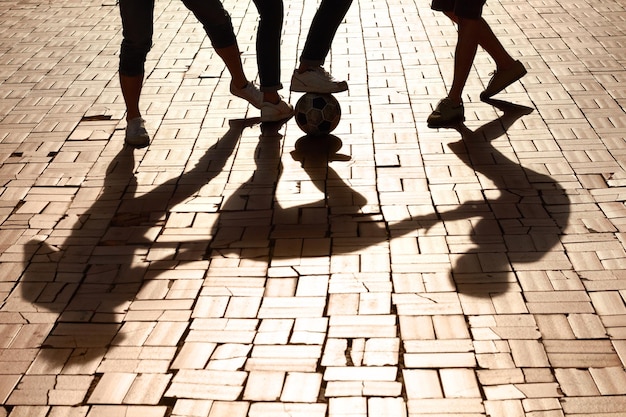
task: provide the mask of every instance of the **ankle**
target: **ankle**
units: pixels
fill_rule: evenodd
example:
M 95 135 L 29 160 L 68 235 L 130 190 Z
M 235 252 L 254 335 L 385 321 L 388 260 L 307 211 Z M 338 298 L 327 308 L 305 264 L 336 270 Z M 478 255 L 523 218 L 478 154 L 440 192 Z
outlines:
M 271 104 L 279 104 L 281 100 L 281 98 L 278 94 L 277 92 L 264 92 L 263 99 L 264 102 L 267 102 Z
M 317 66 L 309 64 L 303 64 L 301 63 L 297 69 L 298 74 L 299 73 L 303 73 L 309 71 L 315 70 L 317 67 Z
M 456 98 L 448 96 L 448 99 L 453 106 L 456 107 L 457 107 L 463 104 L 461 99 L 460 98 Z
M 235 82 L 234 80 L 230 82 L 234 87 L 240 90 L 245 88 L 248 86 L 249 82 L 248 80 L 244 80 L 243 83 L 243 85 L 241 81 L 237 82 Z
M 496 70 L 499 71 L 505 71 L 510 69 L 514 66 L 516 62 L 515 60 L 511 58 L 510 60 L 507 60 L 503 62 L 499 63 L 496 64 Z

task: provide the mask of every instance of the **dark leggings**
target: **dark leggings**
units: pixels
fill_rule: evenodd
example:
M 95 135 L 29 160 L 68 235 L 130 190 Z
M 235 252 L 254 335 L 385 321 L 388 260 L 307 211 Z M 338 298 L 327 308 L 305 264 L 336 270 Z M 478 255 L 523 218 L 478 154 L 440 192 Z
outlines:
M 261 91 L 275 91 L 282 88 L 280 77 L 281 62 L 280 45 L 283 22 L 283 0 L 253 0 L 260 15 L 256 41 L 256 53 L 261 89 Z
M 152 46 L 154 0 L 120 0 L 119 5 L 122 24 L 122 30 L 123 38 L 121 46 L 119 72 L 125 76 L 138 76 L 143 74 L 146 57 Z M 191 10 L 203 26 L 214 48 L 218 49 L 231 46 L 237 43 L 229 14 L 224 9 L 220 0 L 182 0 L 186 7 Z
M 312 65 L 322 65 L 327 57 L 337 30 L 352 4 L 352 0 L 322 0 L 322 1 L 313 19 L 300 60 L 301 62 Z

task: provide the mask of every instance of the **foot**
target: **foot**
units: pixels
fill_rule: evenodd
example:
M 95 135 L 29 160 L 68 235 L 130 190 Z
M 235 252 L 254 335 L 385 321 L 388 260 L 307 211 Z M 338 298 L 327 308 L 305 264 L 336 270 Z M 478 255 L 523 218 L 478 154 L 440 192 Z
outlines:
M 292 76 L 290 90 L 297 92 L 304 92 L 328 94 L 342 92 L 348 90 L 348 85 L 346 81 L 339 81 L 333 78 L 334 77 L 320 66 L 300 72 L 299 70 L 295 70 Z
M 127 124 L 125 136 L 125 143 L 130 146 L 137 148 L 142 148 L 148 146 L 150 143 L 150 137 L 145 127 L 145 123 L 144 119 L 140 117 L 136 117 L 127 121 Z
M 464 108 L 462 103 L 458 104 L 454 104 L 449 98 L 443 98 L 437 105 L 434 111 L 429 116 L 427 120 L 428 126 L 432 128 L 448 126 L 465 121 L 464 114 Z
M 286 102 L 281 98 L 278 103 L 275 104 L 270 102 L 263 102 L 261 106 L 261 116 L 260 118 L 261 122 L 272 122 L 284 120 L 288 119 L 292 117 L 294 113 L 294 108 L 290 104 Z
M 249 81 L 244 87 L 240 88 L 236 87 L 231 83 L 230 87 L 230 91 L 232 94 L 245 100 L 258 109 L 260 109 L 263 103 L 263 93 L 259 89 L 253 82 Z
M 504 70 L 494 71 L 486 89 L 480 94 L 480 99 L 485 100 L 497 94 L 513 83 L 522 78 L 528 71 L 520 61 L 516 61 L 511 68 Z

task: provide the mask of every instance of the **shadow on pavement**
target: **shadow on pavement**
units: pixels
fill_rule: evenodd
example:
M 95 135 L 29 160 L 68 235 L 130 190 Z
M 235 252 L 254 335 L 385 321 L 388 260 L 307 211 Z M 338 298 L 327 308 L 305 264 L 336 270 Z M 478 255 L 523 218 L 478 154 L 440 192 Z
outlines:
M 493 145 L 493 141 L 501 136 L 521 117 L 531 113 L 531 108 L 493 99 L 484 102 L 491 104 L 503 112 L 502 116 L 472 131 L 464 123 L 453 127 L 461 134 L 461 140 L 449 145 L 450 149 L 470 168 L 476 172 L 482 184 L 483 199 L 466 202 L 451 211 L 439 213 L 440 218 L 444 221 L 474 218 L 471 239 L 475 247 L 460 255 L 455 257 L 451 274 L 459 291 L 484 296 L 507 291 L 511 285 L 517 283 L 515 272 L 529 270 L 568 269 L 562 265 L 554 267 L 531 266 L 549 254 L 554 255 L 560 245 L 560 236 L 568 221 L 570 210 L 570 203 L 566 192 L 557 181 L 545 174 L 522 166 L 505 155 Z M 560 259 L 565 258 L 562 246 Z M 555 263 L 560 262 L 558 254 Z
M 136 297 L 148 277 L 173 268 L 178 263 L 170 258 L 151 262 L 146 257 L 171 208 L 191 197 L 220 173 L 236 147 L 244 129 L 259 123 L 259 118 L 231 120 L 229 129 L 199 160 L 195 167 L 181 176 L 167 181 L 144 193 L 138 190 L 132 148 L 124 147 L 108 165 L 101 193 L 89 209 L 71 224 L 64 225 L 71 233 L 61 243 L 54 238 L 44 242 L 33 240 L 26 245 L 24 255 L 25 270 L 16 292 L 22 297 L 9 297 L 4 311 L 17 311 L 27 315 L 31 313 L 53 313 L 57 318 L 44 342 L 38 359 L 48 360 L 51 364 L 81 367 L 88 366 L 91 359 L 97 364 L 109 345 L 121 345 L 129 334 L 135 337 L 146 329 L 132 329 L 120 332 L 129 305 Z
M 201 158 L 193 169 L 137 196 L 137 182 L 134 175 L 135 163 L 132 149 L 123 149 L 109 165 L 102 193 L 63 242 L 29 242 L 24 253 L 25 273 L 18 285 L 21 298 L 9 299 L 4 311 L 51 312 L 57 316 L 42 346 L 40 357 L 52 366 L 87 366 L 92 359 L 97 364 L 109 346 L 123 343 L 125 338 L 143 330 L 122 331 L 122 326 L 129 307 L 147 281 L 186 262 L 225 257 L 250 258 L 270 265 L 274 257 L 327 256 L 358 251 L 419 230 L 426 233 L 432 226 L 460 219 L 473 219 L 472 248 L 450 255 L 453 262 L 451 276 L 459 291 L 481 297 L 506 292 L 516 281 L 515 272 L 539 260 L 560 244 L 560 231 L 566 226 L 569 214 L 569 200 L 564 189 L 548 175 L 521 166 L 494 147 L 491 142 L 504 134 L 513 123 L 533 109 L 493 100 L 492 104 L 503 112 L 502 116 L 473 131 L 463 125 L 456 126 L 463 139 L 450 145 L 455 154 L 485 182 L 482 199 L 464 203 L 453 210 L 413 217 L 390 223 L 379 213 L 364 212 L 368 200 L 352 188 L 330 165 L 330 161 L 349 161 L 351 157 L 338 153 L 343 143 L 335 136 L 299 138 L 291 157 L 300 163 L 309 180 L 324 197 L 309 203 L 283 207 L 277 202 L 276 192 L 282 172 L 280 124 L 263 124 L 254 156 L 254 169 L 249 178 L 215 211 L 218 218 L 208 229 L 208 236 L 193 242 L 172 242 L 174 256 L 152 261 L 146 258 L 173 207 L 191 197 L 220 173 L 234 150 L 244 129 L 258 123 L 257 119 L 231 121 L 229 131 Z M 277 254 L 277 239 L 288 240 L 295 245 L 292 254 L 283 247 Z M 313 248 L 298 247 L 307 239 L 317 242 Z

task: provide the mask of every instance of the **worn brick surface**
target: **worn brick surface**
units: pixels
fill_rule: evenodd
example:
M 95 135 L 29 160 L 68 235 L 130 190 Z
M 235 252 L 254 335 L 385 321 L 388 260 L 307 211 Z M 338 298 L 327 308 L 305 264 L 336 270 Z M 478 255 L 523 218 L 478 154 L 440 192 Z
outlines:
M 259 111 L 229 93 L 230 77 L 199 24 L 179 0 L 156 1 L 154 46 L 148 56 L 141 106 L 153 142 L 140 151 L 123 147 L 125 111 L 117 74 L 121 28 L 116 1 L 59 0 L 54 2 L 0 1 L 0 374 L 0 417 L 354 417 L 619 416 L 626 410 L 626 175 L 624 168 L 626 121 L 626 6 L 618 0 L 570 2 L 489 0 L 483 14 L 508 51 L 527 66 L 528 74 L 487 103 L 478 99 L 496 65 L 480 47 L 464 92 L 466 122 L 450 129 L 428 129 L 426 118 L 451 84 L 456 28 L 445 16 L 430 9 L 428 1 L 356 0 L 338 31 L 325 67 L 351 87 L 336 96 L 342 107 L 341 123 L 329 138 L 306 138 L 293 120 L 278 125 L 259 124 Z M 282 45 L 282 94 L 294 105 L 302 94 L 289 92 L 290 78 L 318 2 L 286 0 Z M 224 0 L 237 33 L 245 74 L 258 81 L 255 47 L 258 15 L 253 1 Z

